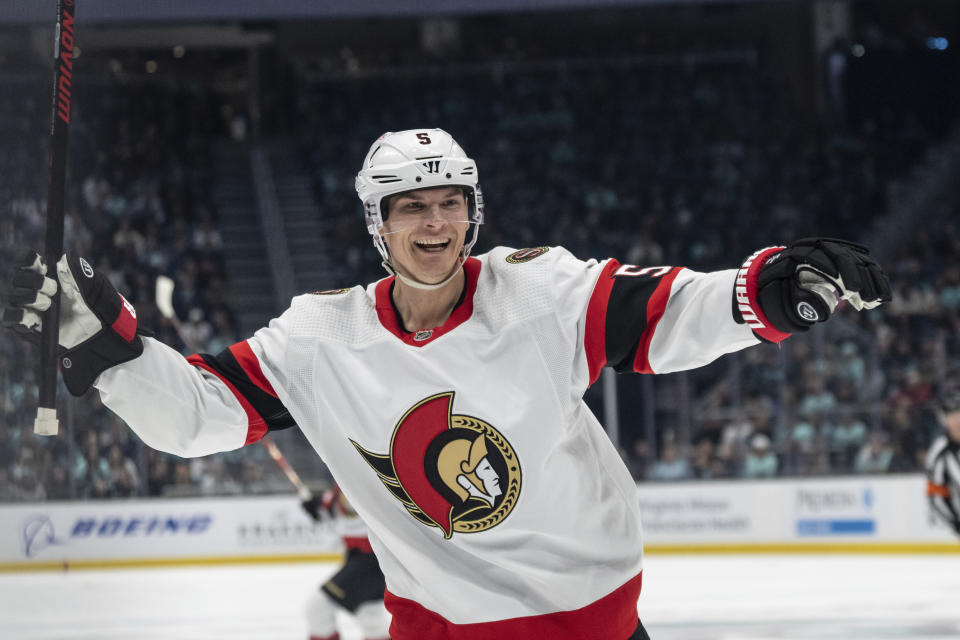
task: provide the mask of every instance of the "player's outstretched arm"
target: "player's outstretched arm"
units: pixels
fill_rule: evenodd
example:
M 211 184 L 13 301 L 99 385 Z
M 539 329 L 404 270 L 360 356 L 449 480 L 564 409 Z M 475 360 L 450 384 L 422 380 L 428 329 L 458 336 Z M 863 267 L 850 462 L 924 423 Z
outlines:
M 847 300 L 857 309 L 872 308 L 891 298 L 888 279 L 865 247 L 839 240 L 816 238 L 799 240 L 789 246 L 761 249 L 749 257 L 740 269 L 701 273 L 678 267 L 642 267 L 610 261 L 596 267 L 602 270 L 591 294 L 586 313 L 584 343 L 591 384 L 596 380 L 603 366 L 613 366 L 618 370 L 645 373 L 668 373 L 702 366 L 722 355 L 757 344 L 758 340 L 778 343 L 790 336 L 830 317 L 841 298 Z
M 95 271 L 87 261 L 74 255 L 64 255 L 57 263 L 57 281 L 45 276 L 46 270 L 40 255 L 30 254 L 20 261 L 6 287 L 3 325 L 21 337 L 38 342 L 45 312 L 51 306 L 51 297 L 60 289 L 59 365 L 66 387 L 75 397 L 84 394 L 95 384 L 100 391 L 102 401 L 123 419 L 150 447 L 183 456 L 197 456 L 237 448 L 249 442 L 251 415 L 222 380 L 185 360 L 180 354 L 139 330 L 135 309 L 116 290 L 105 276 Z
M 736 319 L 747 324 L 761 340 L 779 343 L 793 333 L 806 331 L 814 324 L 828 320 L 841 299 L 846 300 L 857 310 L 871 309 L 891 299 L 889 279 L 865 246 L 842 240 L 827 238 L 808 238 L 796 241 L 785 247 L 771 247 L 759 250 L 747 258 L 738 273 L 734 291 L 734 314 Z

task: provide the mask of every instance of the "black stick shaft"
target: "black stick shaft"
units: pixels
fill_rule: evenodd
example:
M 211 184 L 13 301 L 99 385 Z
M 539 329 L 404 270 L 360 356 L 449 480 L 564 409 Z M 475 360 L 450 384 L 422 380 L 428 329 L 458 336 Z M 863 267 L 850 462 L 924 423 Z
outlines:
M 69 126 L 72 96 L 75 0 L 58 0 L 55 38 L 51 125 L 50 129 L 49 172 L 44 253 L 49 275 L 55 278 L 56 264 L 63 252 L 65 183 Z M 45 314 L 42 331 L 39 385 L 39 409 L 35 429 L 38 433 L 49 431 L 52 419 L 52 431 L 56 434 L 56 412 L 57 352 L 59 328 L 59 294 L 54 296 L 50 310 Z M 45 420 L 47 427 L 45 431 L 40 426 Z

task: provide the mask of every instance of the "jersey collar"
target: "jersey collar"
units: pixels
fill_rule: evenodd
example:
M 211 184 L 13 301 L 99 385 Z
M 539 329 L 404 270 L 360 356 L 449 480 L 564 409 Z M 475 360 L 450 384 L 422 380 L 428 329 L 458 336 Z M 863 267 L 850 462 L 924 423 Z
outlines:
M 405 343 L 412 346 L 421 347 L 435 340 L 440 336 L 451 331 L 471 317 L 473 310 L 473 301 L 481 268 L 481 262 L 475 258 L 469 257 L 464 263 L 463 267 L 465 274 L 465 290 L 462 302 L 457 306 L 444 324 L 429 330 L 418 331 L 411 333 L 404 331 L 398 318 L 392 302 L 390 294 L 395 278 L 391 276 L 378 282 L 375 288 L 376 309 L 378 318 L 382 326 L 392 333 Z

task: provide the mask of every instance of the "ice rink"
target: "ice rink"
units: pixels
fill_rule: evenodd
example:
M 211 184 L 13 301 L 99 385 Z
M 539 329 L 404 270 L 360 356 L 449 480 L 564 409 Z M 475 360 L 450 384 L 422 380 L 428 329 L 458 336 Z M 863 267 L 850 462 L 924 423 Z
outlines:
M 694 556 L 650 555 L 647 559 L 639 610 L 653 640 L 689 640 L 876 639 L 957 640 L 960 636 L 960 554 L 935 556 L 840 556 L 836 555 L 748 556 Z M 170 568 L 0 574 L 0 637 L 4 640 L 146 639 L 183 640 L 305 640 L 306 634 L 301 609 L 304 598 L 334 570 L 334 564 L 298 564 L 189 568 Z M 344 640 L 359 640 L 351 626 Z

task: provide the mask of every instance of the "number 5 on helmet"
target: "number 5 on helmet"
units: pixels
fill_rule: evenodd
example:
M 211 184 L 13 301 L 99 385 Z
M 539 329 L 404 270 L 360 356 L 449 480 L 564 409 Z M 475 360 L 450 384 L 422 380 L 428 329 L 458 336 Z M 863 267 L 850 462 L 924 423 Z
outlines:
M 78 396 L 86 392 L 101 373 L 111 367 L 136 358 L 142 353 L 143 347 L 134 307 L 120 295 L 105 276 L 95 271 L 87 261 L 71 253 L 61 257 L 57 264 L 57 277 L 60 287 L 60 320 L 58 361 L 64 381 L 71 394 Z M 15 269 L 3 314 L 3 325 L 25 339 L 38 342 L 42 326 L 42 315 L 50 308 L 51 298 L 57 291 L 58 283 L 45 275 L 46 269 L 43 259 L 34 252 Z

